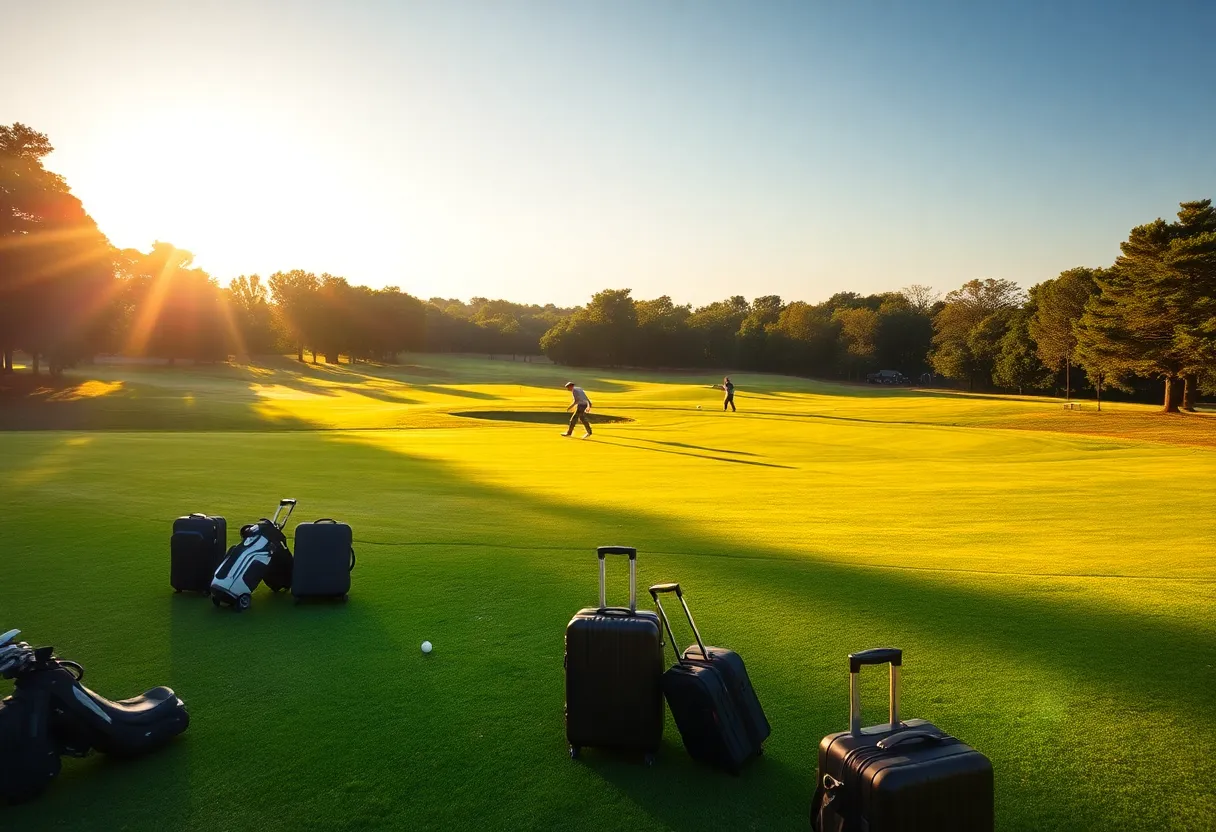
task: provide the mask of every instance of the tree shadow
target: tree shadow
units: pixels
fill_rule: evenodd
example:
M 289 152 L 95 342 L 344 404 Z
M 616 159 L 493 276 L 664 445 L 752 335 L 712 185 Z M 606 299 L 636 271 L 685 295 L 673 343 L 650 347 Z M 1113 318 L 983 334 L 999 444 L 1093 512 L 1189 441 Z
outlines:
M 532 424 L 566 425 L 569 421 L 571 414 L 545 410 L 543 411 L 452 411 L 451 416 L 493 421 L 501 421 Z M 593 412 L 585 414 L 592 424 L 625 423 L 634 422 L 630 418 L 600 413 Z
M 630 436 L 631 440 L 689 449 L 709 451 L 715 453 L 726 453 L 744 456 L 763 456 L 755 453 L 712 448 L 685 443 L 657 440 L 653 440 L 635 436 Z
M 782 469 L 796 470 L 795 466 L 709 455 L 629 444 L 632 437 L 620 437 L 620 441 L 615 441 L 611 439 L 597 438 L 597 443 L 629 448 L 633 450 L 684 456 L 700 459 L 733 464 Z

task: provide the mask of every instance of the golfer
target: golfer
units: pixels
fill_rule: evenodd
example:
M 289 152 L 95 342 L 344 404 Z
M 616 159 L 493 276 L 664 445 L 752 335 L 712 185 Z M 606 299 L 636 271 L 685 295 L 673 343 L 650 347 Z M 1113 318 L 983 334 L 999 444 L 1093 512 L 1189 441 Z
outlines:
M 576 422 L 581 421 L 585 429 L 584 438 L 592 437 L 592 429 L 585 413 L 591 408 L 591 403 L 584 390 L 570 381 L 565 384 L 565 388 L 572 393 L 573 400 L 566 410 L 575 409 L 570 419 L 568 430 L 562 436 L 570 437 L 575 428 Z
M 720 389 L 724 391 L 723 411 L 729 407 L 732 412 L 737 412 L 734 402 L 734 393 L 735 387 L 729 377 L 724 377 L 723 381 L 721 385 L 714 385 L 715 389 Z

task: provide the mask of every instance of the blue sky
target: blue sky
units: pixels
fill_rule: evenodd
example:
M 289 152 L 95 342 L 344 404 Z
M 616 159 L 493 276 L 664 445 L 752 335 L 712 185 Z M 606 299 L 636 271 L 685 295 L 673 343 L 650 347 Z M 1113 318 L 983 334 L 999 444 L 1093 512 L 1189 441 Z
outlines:
M 300 267 L 344 275 L 357 284 L 394 285 L 424 297 L 486 296 L 574 305 L 607 286 L 699 304 L 737 293 L 819 301 L 836 291 L 883 292 L 917 281 L 946 291 L 973 277 L 1004 277 L 1029 286 L 1074 265 L 1107 265 L 1132 226 L 1174 212 L 1180 200 L 1216 196 L 1216 3 L 516 2 L 165 2 L 44 0 L 5 9 L 0 49 L 17 68 L 0 92 L 0 122 L 22 121 L 49 134 L 57 148 L 47 165 L 63 174 L 115 244 L 145 248 L 156 238 L 190 249 L 217 278 Z

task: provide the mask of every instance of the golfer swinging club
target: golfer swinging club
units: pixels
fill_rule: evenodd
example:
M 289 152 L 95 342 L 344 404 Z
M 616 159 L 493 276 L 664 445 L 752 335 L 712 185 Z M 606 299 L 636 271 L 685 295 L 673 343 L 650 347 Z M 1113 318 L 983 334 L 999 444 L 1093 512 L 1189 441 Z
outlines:
M 565 388 L 571 392 L 573 400 L 567 409 L 575 408 L 575 412 L 571 416 L 568 430 L 561 436 L 570 437 L 575 427 L 577 421 L 581 421 L 585 429 L 584 439 L 592 436 L 592 430 L 586 415 L 587 410 L 591 409 L 591 403 L 584 390 L 570 381 L 565 384 Z

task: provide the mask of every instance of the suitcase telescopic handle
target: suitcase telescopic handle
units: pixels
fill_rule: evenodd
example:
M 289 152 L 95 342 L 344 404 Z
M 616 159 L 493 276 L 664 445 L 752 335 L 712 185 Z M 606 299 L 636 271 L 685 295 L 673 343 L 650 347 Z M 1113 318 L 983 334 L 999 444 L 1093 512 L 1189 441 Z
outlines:
M 857 737 L 862 735 L 859 675 L 862 665 L 890 664 L 889 688 L 889 712 L 890 730 L 898 731 L 900 724 L 898 713 L 899 709 L 899 676 L 902 663 L 902 651 L 897 648 L 875 648 L 849 654 L 850 674 L 850 733 Z
M 667 631 L 677 658 L 677 662 L 683 662 L 682 652 L 676 641 L 668 618 L 659 599 L 659 594 L 675 593 L 683 607 L 703 658 L 708 662 L 710 658 L 683 594 L 679 583 L 662 583 L 652 585 L 649 590 L 661 618 Z
M 624 555 L 629 557 L 629 612 L 632 614 L 636 612 L 636 563 L 637 551 L 635 547 L 613 546 L 602 546 L 597 548 L 597 555 L 599 567 L 599 606 L 601 610 L 607 609 L 606 592 L 606 571 L 605 564 L 607 555 Z
M 297 503 L 296 499 L 284 498 L 281 499 L 272 521 L 274 525 L 281 530 L 285 526 Z M 280 523 L 279 519 L 279 513 L 286 507 L 287 512 Z

